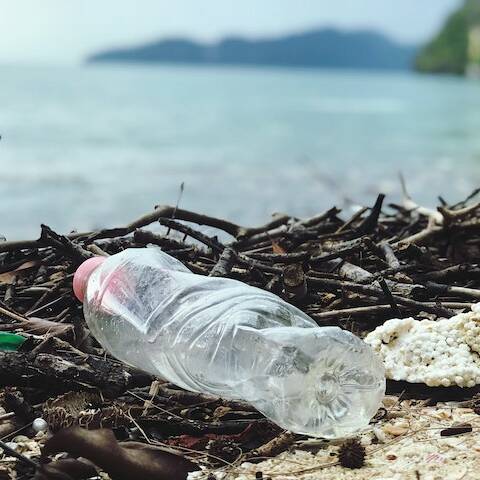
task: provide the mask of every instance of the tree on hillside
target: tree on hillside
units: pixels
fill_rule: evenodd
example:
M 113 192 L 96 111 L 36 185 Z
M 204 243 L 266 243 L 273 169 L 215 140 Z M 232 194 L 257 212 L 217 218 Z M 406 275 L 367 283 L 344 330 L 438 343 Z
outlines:
M 463 7 L 449 16 L 439 34 L 422 49 L 416 59 L 415 65 L 418 70 L 424 72 L 464 74 L 468 62 L 469 26 L 470 28 L 469 11 L 472 16 L 476 12 L 478 0 L 474 2 L 468 0 Z M 470 3 L 475 3 L 475 5 L 470 5 Z

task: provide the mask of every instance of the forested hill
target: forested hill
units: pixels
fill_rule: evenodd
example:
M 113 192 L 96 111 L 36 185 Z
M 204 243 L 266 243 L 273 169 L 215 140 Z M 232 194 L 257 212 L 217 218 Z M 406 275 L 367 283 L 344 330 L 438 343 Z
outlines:
M 415 63 L 417 70 L 424 72 L 461 74 L 470 73 L 478 75 L 480 70 L 480 0 L 466 0 L 461 8 L 451 14 L 438 34 L 420 51 Z

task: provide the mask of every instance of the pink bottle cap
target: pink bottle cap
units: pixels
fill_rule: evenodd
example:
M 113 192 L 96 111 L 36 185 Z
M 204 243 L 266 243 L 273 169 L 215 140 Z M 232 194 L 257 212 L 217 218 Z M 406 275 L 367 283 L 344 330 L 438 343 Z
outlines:
M 78 300 L 83 301 L 87 283 L 90 276 L 92 272 L 106 260 L 106 257 L 99 256 L 95 256 L 83 262 L 77 269 L 74 275 L 73 282 L 73 287 L 74 293 Z

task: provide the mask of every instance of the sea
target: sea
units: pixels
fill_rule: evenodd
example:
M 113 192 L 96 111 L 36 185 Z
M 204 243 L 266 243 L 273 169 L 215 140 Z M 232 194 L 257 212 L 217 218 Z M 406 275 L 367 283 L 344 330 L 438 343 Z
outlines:
M 0 66 L 0 235 L 10 240 L 38 238 L 41 222 L 62 233 L 125 225 L 160 204 L 178 204 L 183 208 L 221 217 L 249 227 L 264 223 L 279 211 L 303 218 L 338 205 L 346 219 L 360 205 L 372 205 L 379 191 L 387 195 L 387 204 L 401 202 L 400 171 L 414 200 L 427 206 L 437 206 L 439 194 L 448 202 L 458 202 L 480 184 L 480 82 L 457 77 L 419 75 L 415 73 L 303 69 L 104 64 L 71 66 Z

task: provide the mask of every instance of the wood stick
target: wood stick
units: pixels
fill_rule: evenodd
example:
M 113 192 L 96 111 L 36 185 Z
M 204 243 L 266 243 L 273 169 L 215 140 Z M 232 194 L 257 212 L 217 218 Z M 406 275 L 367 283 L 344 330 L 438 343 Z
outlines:
M 358 284 L 353 282 L 341 281 L 330 279 L 313 277 L 309 275 L 306 280 L 314 284 L 320 285 L 338 290 L 344 289 L 349 291 L 361 293 L 378 298 L 384 297 L 384 293 L 381 289 L 374 287 Z M 424 303 L 401 297 L 397 295 L 393 295 L 393 298 L 397 304 L 406 306 L 419 311 L 423 310 L 442 316 L 451 317 L 454 313 L 440 306 L 430 306 Z

